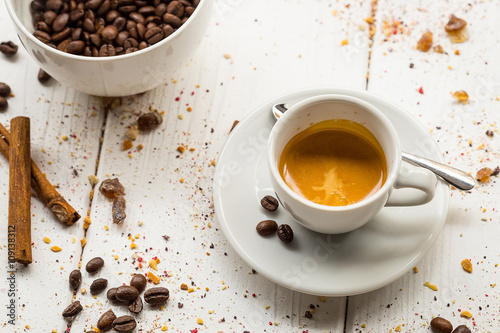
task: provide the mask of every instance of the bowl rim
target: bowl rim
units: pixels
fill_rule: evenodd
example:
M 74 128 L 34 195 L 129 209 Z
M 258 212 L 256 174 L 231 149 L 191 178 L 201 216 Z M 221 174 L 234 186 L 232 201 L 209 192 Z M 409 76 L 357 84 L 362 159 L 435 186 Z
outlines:
M 21 21 L 16 11 L 13 6 L 14 0 L 4 0 L 5 3 L 10 16 L 15 25 L 33 42 L 45 50 L 70 59 L 89 62 L 110 62 L 120 60 L 124 60 L 152 52 L 163 45 L 176 38 L 184 31 L 189 24 L 189 22 L 195 20 L 199 13 L 210 0 L 201 0 L 191 16 L 189 18 L 184 24 L 170 35 L 159 42 L 155 44 L 138 51 L 127 54 L 104 57 L 91 57 L 87 56 L 70 54 L 49 46 L 41 41 L 33 35 Z M 26 1 L 24 0 L 16 0 L 19 1 Z

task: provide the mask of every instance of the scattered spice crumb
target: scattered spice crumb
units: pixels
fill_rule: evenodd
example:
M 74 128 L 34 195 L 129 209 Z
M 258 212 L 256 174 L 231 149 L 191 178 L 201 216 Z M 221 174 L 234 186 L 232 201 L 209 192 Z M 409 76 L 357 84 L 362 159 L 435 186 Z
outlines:
M 453 93 L 453 97 L 455 97 L 459 102 L 466 103 L 468 101 L 469 97 L 467 93 L 463 90 L 460 90 Z
M 426 31 L 422 36 L 418 42 L 417 45 L 417 50 L 421 51 L 422 52 L 427 52 L 431 49 L 433 41 L 433 35 L 430 31 Z
M 460 316 L 469 319 L 472 317 L 472 313 L 466 310 L 462 310 L 464 311 L 461 311 Z
M 63 249 L 58 246 L 52 246 L 51 249 L 53 252 L 59 252 Z
M 469 259 L 465 259 L 461 261 L 462 268 L 467 272 L 470 273 L 474 272 L 473 271 L 473 267 L 471 261 Z
M 436 291 L 438 290 L 438 287 L 436 285 L 432 284 L 428 281 L 424 283 L 424 287 L 425 286 L 431 289 L 431 290 Z

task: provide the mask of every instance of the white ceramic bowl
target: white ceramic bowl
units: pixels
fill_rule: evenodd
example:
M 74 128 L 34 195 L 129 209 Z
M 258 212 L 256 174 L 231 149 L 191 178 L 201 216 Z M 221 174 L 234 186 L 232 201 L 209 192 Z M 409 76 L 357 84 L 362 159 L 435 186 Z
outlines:
M 99 96 L 123 96 L 140 93 L 154 88 L 168 80 L 179 69 L 187 64 L 205 35 L 210 16 L 213 0 L 201 0 L 197 8 L 188 20 L 177 30 L 172 34 L 158 43 L 139 51 L 124 55 L 109 57 L 87 57 L 65 53 L 46 45 L 33 36 L 34 29 L 30 9 L 30 0 L 5 0 L 6 6 L 15 26 L 21 42 L 32 58 L 38 63 L 40 67 L 61 83 L 86 93 Z

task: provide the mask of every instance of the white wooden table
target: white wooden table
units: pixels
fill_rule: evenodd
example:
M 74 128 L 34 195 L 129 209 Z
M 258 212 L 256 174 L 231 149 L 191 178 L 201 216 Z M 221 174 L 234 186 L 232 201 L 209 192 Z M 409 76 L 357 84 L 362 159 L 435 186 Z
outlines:
M 170 82 L 144 94 L 112 101 L 79 93 L 54 81 L 44 86 L 36 80 L 38 68 L 22 48 L 14 58 L 0 57 L 0 81 L 10 84 L 15 96 L 10 98 L 8 111 L 0 113 L 0 121 L 7 126 L 11 118 L 21 115 L 31 116 L 33 159 L 82 216 L 89 215 L 92 222 L 86 234 L 87 245 L 82 249 L 80 241 L 84 236 L 83 220 L 71 227 L 62 226 L 39 200 L 32 199 L 33 264 L 27 267 L 15 265 L 15 296 L 9 295 L 7 252 L 8 162 L 0 157 L 0 253 L 2 257 L 0 284 L 0 332 L 63 332 L 71 325 L 71 332 L 88 332 L 103 312 L 111 308 L 118 314 L 127 314 L 127 308 L 108 304 L 104 292 L 95 298 L 88 292 L 91 279 L 83 269 L 83 295 L 80 290 L 74 296 L 67 283 L 68 273 L 97 255 L 107 262 L 100 275 L 109 279 L 109 287 L 129 282 L 130 273 L 152 271 L 161 277 L 160 285 L 170 288 L 171 298 L 163 309 L 145 310 L 137 316 L 139 332 L 244 332 L 430 332 L 429 321 L 438 314 L 456 325 L 465 324 L 475 332 L 500 332 L 500 301 L 498 295 L 500 248 L 499 188 L 496 177 L 467 193 L 452 189 L 447 222 L 435 245 L 418 265 L 418 273 L 410 272 L 382 289 L 357 296 L 324 299 L 288 290 L 255 273 L 230 247 L 214 217 L 212 194 L 214 169 L 210 162 L 217 159 L 234 121 L 242 119 L 270 98 L 293 90 L 312 87 L 347 87 L 375 92 L 395 102 L 417 118 L 437 142 L 446 162 L 474 174 L 483 167 L 495 168 L 500 163 L 498 122 L 500 118 L 500 3 L 496 1 L 430 1 L 406 2 L 395 0 L 366 1 L 216 0 L 207 36 L 187 66 L 174 75 Z M 101 180 L 117 176 L 126 187 L 127 219 L 123 225 L 112 224 L 110 203 L 95 191 L 92 199 L 88 175 L 95 175 Z M 144 144 L 144 150 L 121 151 L 127 127 L 149 106 L 165 112 L 161 129 L 140 136 L 134 144 Z M 462 44 L 452 44 L 443 29 L 451 13 L 467 20 L 470 40 Z M 434 44 L 440 44 L 447 54 L 417 52 L 416 43 L 427 28 L 434 33 Z M 0 41 L 18 41 L 4 4 L 0 2 Z M 60 314 L 73 299 L 81 301 L 85 308 L 70 325 Z M 449 92 L 465 89 L 471 97 L 468 104 L 458 103 Z M 15 326 L 8 324 L 7 307 L 12 297 L 16 303 Z M 475 269 L 470 275 L 462 269 L 460 261 L 469 257 Z M 158 272 L 146 267 L 151 258 L 159 257 Z M 303 317 L 310 304 L 319 305 L 311 319 Z M 375 33 L 371 40 L 366 19 L 373 16 Z M 175 149 L 182 144 L 196 149 L 181 154 Z M 192 293 L 179 289 L 182 282 L 194 288 Z M 438 286 L 437 292 L 424 286 L 426 280 Z M 460 316 L 463 309 L 472 312 L 470 320 Z M 54 244 L 62 248 L 60 253 L 50 251 Z M 488 130 L 495 132 L 491 138 L 484 133 Z M 44 243 L 43 237 L 50 238 L 51 244 Z M 160 235 L 171 236 L 167 242 Z M 138 247 L 131 250 L 132 240 Z

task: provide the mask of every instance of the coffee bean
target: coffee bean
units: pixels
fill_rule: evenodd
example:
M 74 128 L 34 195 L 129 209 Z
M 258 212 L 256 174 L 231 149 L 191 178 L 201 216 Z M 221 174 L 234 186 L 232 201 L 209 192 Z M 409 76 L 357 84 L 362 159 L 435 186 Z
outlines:
M 55 12 L 58 12 L 61 8 L 63 4 L 63 1 L 61 0 L 48 0 L 46 3 L 46 8 Z
M 102 17 L 106 16 L 109 11 L 111 10 L 112 6 L 112 4 L 110 0 L 105 0 L 98 9 L 96 13 L 97 16 Z
M 41 12 L 47 9 L 44 3 L 40 0 L 33 0 L 30 5 L 31 9 L 35 12 Z
M 1 82 L 0 83 L 0 96 L 5 97 L 6 97 L 10 96 L 11 90 L 10 86 L 5 83 Z
M 86 265 L 86 271 L 91 274 L 93 274 L 100 270 L 104 265 L 104 260 L 100 257 L 96 257 L 92 259 L 88 261 L 88 262 Z
M 138 13 L 139 13 L 144 16 L 150 16 L 155 15 L 155 8 L 156 7 L 147 5 L 148 6 L 146 6 L 139 8 Z
M 437 318 L 432 319 L 430 324 L 431 328 L 434 333 L 451 333 L 453 329 L 453 325 L 449 321 L 445 319 L 440 317 L 435 317 Z
M 145 20 L 144 16 L 141 13 L 137 12 L 133 12 L 129 14 L 129 18 L 138 23 L 140 23 L 144 24 Z
M 131 286 L 121 286 L 117 288 L 116 293 L 116 298 L 120 301 L 130 301 L 135 299 L 139 296 L 139 292 L 138 291 L 135 287 Z
M 105 331 L 111 329 L 113 322 L 117 317 L 116 316 L 112 310 L 108 310 L 108 311 L 102 314 L 97 323 L 97 328 L 101 331 Z
M 5 97 L 0 96 L 0 111 L 5 111 L 8 107 L 8 102 Z
M 167 12 L 163 17 L 163 19 L 165 23 L 170 25 L 175 28 L 179 28 L 180 27 L 182 23 L 180 18 L 174 15 Z
M 452 333 L 471 333 L 471 331 L 468 327 L 464 325 L 459 325 L 461 326 L 458 326 L 454 329 Z
M 112 302 L 119 302 L 117 298 L 116 297 L 116 292 L 118 288 L 109 288 L 107 292 L 107 299 Z
M 38 77 L 39 82 L 44 83 L 51 79 L 51 76 L 46 72 L 42 69 L 40 69 L 38 73 L 37 79 Z
M 165 3 L 161 3 L 155 8 L 155 12 L 154 15 L 159 17 L 163 17 L 164 14 L 167 13 L 167 5 Z
M 134 300 L 130 301 L 128 307 L 129 311 L 136 314 L 141 312 L 143 308 L 143 304 L 142 300 L 140 296 L 139 296 Z
M 87 2 L 86 0 L 85 6 L 86 8 L 94 11 L 98 9 L 101 5 L 103 1 L 104 0 L 88 0 Z
M 112 25 L 107 25 L 102 31 L 101 35 L 104 40 L 104 41 L 108 42 L 108 43 L 116 38 L 118 34 L 118 30 L 116 26 Z
M 82 280 L 82 276 L 80 270 L 76 269 L 71 272 L 69 276 L 69 284 L 71 288 L 71 289 L 76 290 L 80 285 Z
M 82 28 L 77 28 L 72 31 L 71 39 L 74 41 L 78 41 L 80 40 L 82 36 L 83 30 Z M 85 42 L 83 42 L 84 44 L 85 46 Z
M 101 57 L 105 57 L 117 55 L 115 49 L 112 44 L 103 44 L 99 50 L 99 56 Z
M 0 52 L 7 56 L 8 57 L 10 57 L 16 54 L 18 50 L 18 46 L 14 43 L 12 41 L 9 41 L 5 42 L 1 42 L 0 45 Z
M 161 115 L 158 111 L 154 110 L 154 111 L 143 114 L 139 117 L 137 121 L 139 130 L 144 131 L 149 131 L 154 129 L 159 126 L 162 122 L 162 120 L 163 120 Z
M 101 278 L 94 280 L 90 286 L 90 290 L 91 294 L 95 295 L 98 294 L 103 291 L 107 288 L 108 283 L 107 279 Z
M 169 291 L 167 288 L 161 287 L 156 287 L 145 290 L 144 297 L 145 302 L 153 305 L 157 305 L 165 303 L 169 298 Z
M 138 291 L 140 293 L 145 289 L 147 282 L 147 280 L 145 276 L 141 274 L 136 274 L 134 275 L 133 275 L 130 282 L 130 286 L 131 286 L 135 287 Z
M 53 24 L 52 23 L 52 28 L 54 32 L 59 32 L 63 30 L 66 26 L 69 20 L 70 16 L 68 13 L 62 13 L 55 18 Z
M 77 41 L 73 41 L 69 42 L 66 48 L 68 53 L 75 54 L 82 54 L 85 47 L 85 43 L 84 42 L 80 40 L 75 40 Z
M 275 221 L 271 220 L 264 220 L 257 224 L 256 231 L 261 235 L 269 235 L 273 234 L 277 231 L 278 227 L 277 223 Z
M 270 211 L 274 211 L 278 208 L 279 204 L 277 199 L 269 195 L 267 195 L 261 199 L 261 204 L 263 208 Z
M 66 318 L 75 316 L 83 310 L 83 308 L 79 301 L 76 301 L 72 303 L 62 312 L 62 316 Z
M 84 10 L 82 9 L 78 9 L 78 8 L 70 12 L 70 22 L 76 22 L 81 20 L 84 16 Z
M 136 27 L 138 36 L 141 40 L 145 40 L 144 39 L 146 32 L 147 29 L 145 25 L 141 23 L 137 23 Z
M 135 320 L 132 316 L 126 315 L 125 315 L 115 319 L 112 324 L 113 329 L 118 332 L 124 332 L 124 333 L 133 331 L 136 327 L 137 325 Z
M 59 43 L 64 40 L 70 37 L 71 35 L 71 28 L 67 27 L 58 33 L 52 34 L 51 38 L 52 42 L 57 43 Z
M 145 34 L 145 39 L 148 43 L 152 45 L 155 44 L 164 38 L 164 33 L 162 29 L 158 27 L 154 27 L 149 29 L 148 29 Z
M 127 38 L 124 42 L 123 46 L 125 49 L 132 48 L 137 48 L 139 43 L 138 43 L 136 39 L 132 38 Z
M 285 243 L 291 243 L 293 240 L 293 236 L 294 238 L 293 232 L 290 226 L 286 224 L 283 224 L 278 227 L 277 232 L 279 239 Z

